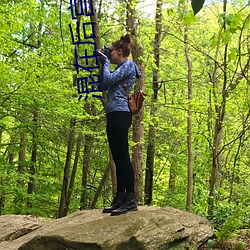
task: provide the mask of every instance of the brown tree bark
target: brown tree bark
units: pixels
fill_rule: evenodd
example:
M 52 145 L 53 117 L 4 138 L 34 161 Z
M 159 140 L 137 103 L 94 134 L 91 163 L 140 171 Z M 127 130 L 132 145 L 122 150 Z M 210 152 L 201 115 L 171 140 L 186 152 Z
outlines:
M 155 21 L 156 23 L 156 31 L 154 41 L 154 52 L 155 66 L 153 69 L 153 94 L 151 100 L 152 100 L 152 104 L 150 112 L 150 117 L 152 117 L 156 114 L 156 110 L 155 103 L 157 102 L 159 85 L 159 77 L 160 55 L 160 44 L 161 40 L 162 18 L 162 10 L 163 0 L 157 0 Z M 152 203 L 153 183 L 154 170 L 155 140 L 155 126 L 151 125 L 149 127 L 148 137 L 147 156 L 146 163 L 145 186 L 144 193 L 145 191 L 144 202 L 146 205 L 150 205 Z
M 75 119 L 73 117 L 70 121 L 70 129 L 68 139 L 67 152 L 65 165 L 64 170 L 63 184 L 62 185 L 60 201 L 58 214 L 57 217 L 60 218 L 64 216 L 64 212 L 66 208 L 66 198 L 67 196 L 68 186 L 70 175 L 69 177 L 70 171 L 70 167 L 72 155 L 73 148 L 74 134 Z
M 172 164 L 170 167 L 170 173 L 168 187 L 170 190 L 174 190 L 176 187 L 176 175 L 175 166 Z
M 100 183 L 95 193 L 95 195 L 91 204 L 91 209 L 94 209 L 96 205 L 98 198 L 101 192 L 103 185 L 104 187 L 105 182 L 108 177 L 109 172 L 111 167 L 110 166 L 110 161 L 106 168 L 103 175 Z
M 30 175 L 28 184 L 28 188 L 27 192 L 28 194 L 32 194 L 34 190 L 34 185 L 35 167 L 37 159 L 37 133 L 38 125 L 37 127 L 38 119 L 38 110 L 36 106 L 35 106 L 33 112 L 32 110 L 33 115 L 32 140 L 32 145 L 31 160 L 32 164 L 29 168 L 29 173 Z M 41 20 L 38 26 L 37 35 L 38 33 L 37 44 L 37 48 L 41 48 L 42 28 L 43 24 Z M 29 41 L 30 39 L 30 44 L 35 44 L 35 27 L 33 23 L 31 21 L 30 26 L 30 34 Z M 28 196 L 27 205 L 28 207 L 32 207 L 32 204 Z M 41 0 L 41 9 L 42 11 L 44 7 L 44 3 L 43 0 Z M 39 82 L 40 81 L 39 76 L 37 76 L 37 81 Z M 40 63 L 38 63 L 38 67 L 41 67 Z M 34 100 L 34 106 L 36 103 L 35 98 Z M 38 54 L 41 55 L 41 51 L 39 51 Z M 34 48 L 30 48 L 30 50 L 34 50 Z
M 81 144 L 82 138 L 82 133 L 80 132 L 77 139 L 76 151 L 74 161 L 71 175 L 70 180 L 69 187 L 67 192 L 66 201 L 65 210 L 64 208 L 63 216 L 66 216 L 68 212 L 69 207 L 71 199 L 72 192 L 73 190 L 74 184 L 77 168 L 79 157 Z
M 133 150 L 132 157 L 132 164 L 134 168 L 135 174 L 135 191 L 138 203 L 142 201 L 142 180 L 143 158 L 143 148 L 142 143 L 144 135 L 144 127 L 143 123 L 144 115 L 144 104 L 141 110 L 138 115 L 134 115 L 133 120 L 132 128 L 133 132 L 133 141 L 137 144 L 131 149 Z M 138 67 L 142 74 L 142 77 L 136 82 L 134 90 L 136 91 L 140 89 L 145 91 L 145 87 L 144 68 L 145 68 L 143 60 L 141 58 L 143 54 L 143 50 L 137 40 L 138 34 L 137 30 L 136 17 L 136 13 L 135 8 L 137 4 L 137 0 L 127 0 L 127 14 L 126 25 L 127 31 L 132 37 L 134 41 L 132 45 L 132 52 L 133 60 L 137 63 Z
M 96 38 L 94 39 L 97 48 L 101 48 L 100 31 L 99 25 L 98 18 L 100 19 L 101 15 L 99 14 L 101 13 L 102 1 L 99 2 L 99 5 L 98 16 L 96 16 L 96 1 L 94 0 L 92 0 L 93 6 L 94 11 L 95 15 L 91 16 L 91 21 L 95 23 L 94 26 Z M 116 167 L 114 162 L 112 156 L 111 150 L 109 148 L 109 162 L 112 184 L 112 191 L 113 197 L 115 194 L 117 189 L 116 172 Z M 102 98 L 103 96 L 102 100 L 101 98 L 103 106 L 105 106 L 106 98 L 106 92 L 102 92 Z M 89 0 L 89 4 L 90 2 L 90 0 Z M 101 68 L 102 67 L 98 68 L 101 69 Z
M 7 151 L 8 149 L 7 159 L 6 159 L 8 164 L 12 164 L 15 156 L 15 150 L 13 150 L 15 143 L 16 145 L 16 141 L 14 137 L 14 136 L 11 135 L 10 140 L 10 146 L 9 144 Z
M 222 102 L 220 106 L 221 107 L 216 107 L 215 106 L 217 115 L 216 118 L 214 128 L 213 150 L 212 153 L 213 157 L 212 161 L 212 165 L 210 181 L 210 190 L 208 202 L 208 214 L 211 215 L 213 210 L 214 202 L 214 193 L 217 186 L 218 176 L 220 170 L 221 160 L 221 153 L 220 151 L 222 143 L 222 137 L 223 123 L 225 112 L 226 102 L 226 98 L 227 76 L 227 56 L 228 44 L 225 44 L 224 51 L 223 69 L 224 73 L 223 74 L 224 78 L 223 81 L 222 98 Z M 227 7 L 227 0 L 223 0 L 223 12 L 226 13 Z M 226 30 L 226 22 L 224 18 L 224 20 L 223 29 Z
M 4 208 L 5 200 L 5 196 L 3 192 L 2 191 L 1 189 L 0 191 L 0 215 L 2 215 L 2 209 Z
M 87 187 L 88 181 L 89 163 L 91 150 L 92 144 L 94 140 L 93 136 L 89 135 L 86 135 L 85 138 L 84 149 L 83 158 L 82 177 L 82 186 L 81 201 L 81 205 L 80 209 L 87 209 Z

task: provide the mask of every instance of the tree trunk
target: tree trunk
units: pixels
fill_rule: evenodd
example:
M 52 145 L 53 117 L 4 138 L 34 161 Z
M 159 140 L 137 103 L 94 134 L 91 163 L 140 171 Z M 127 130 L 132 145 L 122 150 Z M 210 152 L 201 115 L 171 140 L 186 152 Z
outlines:
M 15 150 L 14 152 L 14 146 L 16 143 L 16 142 L 15 138 L 11 135 L 10 141 L 10 145 L 8 147 L 8 152 L 7 161 L 9 165 L 10 163 L 10 166 L 13 162 L 15 156 L 14 155 Z
M 69 186 L 66 198 L 66 203 L 65 208 L 63 214 L 63 216 L 67 216 L 68 211 L 70 203 L 72 193 L 74 185 L 75 175 L 76 177 L 77 166 L 79 158 L 81 144 L 82 138 L 82 134 L 80 131 L 77 141 L 76 152 L 73 166 L 71 175 L 70 180 Z
M 30 173 L 31 177 L 29 177 L 28 188 L 28 194 L 32 194 L 34 190 L 34 177 L 33 177 L 35 174 L 35 166 L 37 159 L 37 140 L 36 136 L 37 130 L 38 112 L 36 109 L 33 114 L 33 124 L 32 141 L 32 147 L 31 160 L 32 164 L 30 167 Z M 27 207 L 32 207 L 32 203 L 29 201 L 27 205 L 29 206 Z
M 1 127 L 0 128 L 0 150 L 2 146 L 2 135 L 3 131 Z
M 25 171 L 26 151 L 27 146 L 26 143 L 27 140 L 26 135 L 21 135 L 20 142 L 19 152 L 18 165 L 18 177 L 17 182 L 19 187 L 17 188 L 16 195 L 14 199 L 14 204 L 15 204 L 14 208 L 15 214 L 19 214 L 23 213 L 21 204 L 25 204 L 25 202 L 23 194 L 23 188 L 25 183 L 23 178 L 22 177 Z
M 116 171 L 116 167 L 114 162 L 112 156 L 111 150 L 109 148 L 109 164 L 111 171 L 111 175 L 112 189 L 112 193 L 114 197 L 115 195 L 117 190 L 117 186 Z
M 81 201 L 81 205 L 80 209 L 87 209 L 87 186 L 88 180 L 89 164 L 91 149 L 94 138 L 90 135 L 86 135 L 85 138 L 84 149 L 83 158 L 82 177 L 82 186 Z
M 144 127 L 143 123 L 144 115 L 144 104 L 139 114 L 138 114 L 133 117 L 133 122 L 132 126 L 133 134 L 133 141 L 137 144 L 133 147 L 132 160 L 132 164 L 134 168 L 135 174 L 135 191 L 138 203 L 142 201 L 142 179 L 143 157 L 143 151 L 142 144 L 144 133 Z M 127 18 L 126 23 L 127 31 L 132 37 L 134 41 L 132 45 L 132 52 L 133 60 L 137 63 L 138 67 L 142 74 L 142 77 L 136 82 L 135 87 L 135 91 L 140 89 L 145 91 L 144 67 L 144 63 L 141 58 L 143 54 L 142 47 L 138 44 L 137 39 L 138 34 L 137 32 L 135 6 L 136 8 L 137 1 L 133 0 L 127 0 Z
M 4 206 L 5 197 L 4 195 L 4 191 L 0 189 L 0 217 L 2 213 L 2 209 Z M 1 143 L 2 145 L 2 133 L 3 131 L 1 127 L 0 130 L 0 150 L 2 146 Z M 3 178 L 0 178 L 0 186 L 3 186 Z
M 28 194 L 32 194 L 34 190 L 34 183 L 35 167 L 37 159 L 37 138 L 36 138 L 38 126 L 37 127 L 38 119 L 38 110 L 36 106 L 36 101 L 34 96 L 34 104 L 33 117 L 32 138 L 32 146 L 31 159 L 31 163 L 32 163 L 29 169 L 29 173 L 30 175 L 28 185 L 28 191 L 27 189 Z M 41 48 L 42 29 L 43 25 L 42 21 L 40 21 L 38 27 L 37 33 L 38 35 L 37 42 L 37 46 Z M 36 32 L 34 24 L 33 24 L 31 20 L 30 27 L 30 43 L 35 43 L 35 37 L 34 35 Z M 29 196 L 28 195 L 27 206 L 31 208 L 33 203 L 29 200 Z M 40 10 L 44 10 L 44 1 L 42 0 L 40 1 L 41 5 Z M 36 78 L 38 83 L 40 81 L 39 76 L 39 74 Z M 37 55 L 41 56 L 41 51 L 39 51 Z M 42 67 L 39 61 L 38 63 L 38 67 Z
M 59 218 L 63 217 L 66 210 L 67 210 L 66 206 L 66 202 L 68 190 L 69 177 L 70 169 L 70 165 L 72 154 L 73 149 L 74 133 L 74 128 L 76 120 L 75 118 L 71 118 L 70 123 L 70 130 L 68 140 L 68 145 L 67 152 L 66 161 L 64 169 L 64 175 L 61 193 L 60 203 L 59 205 L 58 218 Z M 77 13 L 81 13 L 81 1 L 77 0 Z M 78 85 L 77 84 L 77 75 L 76 73 L 73 77 L 73 84 L 72 82 L 73 87 Z M 79 44 L 75 44 L 75 48 L 77 51 L 77 59 L 79 62 L 79 52 L 78 54 L 79 48 Z M 77 15 L 77 20 L 79 23 L 79 28 L 81 25 L 81 15 Z M 74 56 L 74 64 L 76 64 L 76 60 Z M 77 26 L 76 28 L 76 35 L 77 33 Z M 75 69 L 76 71 L 76 67 L 75 65 Z
M 240 157 L 240 152 L 244 139 L 244 135 L 247 130 L 248 118 L 249 120 L 250 114 L 250 108 L 246 117 L 243 121 L 243 127 L 242 134 L 241 134 L 237 150 L 236 154 L 234 158 L 234 162 L 233 166 L 232 175 L 230 182 L 230 190 L 229 199 L 229 203 L 232 201 L 233 197 L 234 184 L 236 177 L 235 178 L 236 172 L 237 161 Z M 248 53 L 250 56 L 250 35 L 247 35 L 247 45 Z M 249 66 L 249 60 L 248 58 L 248 62 L 244 68 L 244 74 L 246 74 L 248 70 Z M 238 79 L 236 79 L 236 84 L 238 81 Z M 240 77 L 242 76 L 238 76 L 238 78 Z M 246 17 L 249 18 L 249 17 L 250 16 Z M 235 87 L 235 84 L 234 85 Z
M 2 210 L 4 207 L 5 200 L 5 196 L 3 192 L 0 190 L 0 217 L 2 214 Z
M 170 170 L 169 183 L 168 187 L 170 190 L 174 190 L 176 187 L 176 175 L 175 166 L 172 164 L 171 163 Z
M 157 66 L 153 68 L 153 87 L 152 104 L 150 112 L 150 117 L 153 117 L 156 113 L 155 103 L 157 102 L 158 94 L 159 71 L 160 61 L 160 42 L 161 38 L 162 20 L 162 9 L 163 1 L 161 0 L 157 0 L 156 9 L 156 14 L 155 18 L 156 26 L 156 30 L 154 42 L 155 42 L 154 47 L 154 52 L 155 66 Z M 146 164 L 145 187 L 145 191 L 144 189 L 145 195 L 144 199 L 146 205 L 150 205 L 152 202 L 153 185 L 154 167 L 155 144 L 155 126 L 151 125 L 149 127 L 148 138 L 147 155 Z
M 174 153 L 171 153 L 171 160 L 172 164 L 170 166 L 169 174 L 169 178 L 168 189 L 173 191 L 174 189 L 175 191 L 176 185 L 176 175 L 177 177 L 176 171 L 176 167 L 174 163 L 175 161 L 175 155 L 173 156 L 172 154 Z M 169 150 L 170 152 L 174 152 L 175 147 L 178 147 L 177 146 L 177 145 L 175 146 L 176 141 L 175 141 L 174 145 L 173 143 L 170 149 Z M 171 101 L 171 105 L 173 106 L 175 105 L 173 95 L 174 97 L 174 91 L 172 97 Z M 173 126 L 177 127 L 179 125 L 175 124 L 174 120 L 173 119 Z M 172 136 L 171 134 L 170 136 Z
M 26 141 L 27 139 L 25 135 L 21 135 L 20 144 L 19 152 L 18 169 L 18 173 L 20 174 L 19 176 L 18 183 L 22 188 L 24 185 L 24 181 L 21 176 L 22 175 L 24 174 L 25 170 L 26 151 Z
M 89 5 L 89 7 L 92 1 L 92 3 L 93 9 L 95 14 L 90 16 L 91 22 L 94 22 L 94 30 L 96 38 L 94 38 L 94 42 L 96 43 L 96 47 L 97 49 L 101 49 L 101 44 L 99 23 L 96 14 L 96 1 L 94 0 L 88 0 Z M 102 99 L 101 99 L 103 106 L 105 106 L 106 98 L 106 92 L 102 92 Z M 100 2 L 99 5 L 99 11 L 101 10 L 101 6 L 102 2 Z M 99 66 L 99 74 L 100 72 L 101 66 L 98 60 Z M 99 14 L 98 16 L 100 16 Z
M 93 200 L 91 204 L 91 209 L 95 209 L 96 204 L 99 196 L 101 192 L 102 188 L 104 185 L 109 173 L 110 169 L 110 161 L 104 172 L 103 176 L 99 185 L 97 189 Z
M 222 102 L 219 108 L 217 106 L 216 109 L 217 115 L 216 117 L 214 129 L 213 151 L 212 154 L 213 159 L 212 160 L 212 165 L 210 181 L 210 190 L 208 202 L 208 215 L 212 216 L 212 213 L 214 205 L 214 201 L 215 197 L 214 196 L 217 185 L 218 179 L 218 175 L 220 170 L 221 160 L 221 151 L 220 153 L 222 142 L 222 134 L 224 117 L 225 113 L 227 93 L 226 89 L 227 87 L 227 58 L 228 44 L 225 44 L 224 53 L 223 69 L 224 73 L 223 72 L 224 77 L 223 81 L 222 98 Z M 223 12 L 226 13 L 227 8 L 227 0 L 223 0 Z M 224 17 L 224 23 L 223 28 L 225 32 L 226 29 L 226 21 Z
M 192 62 L 189 51 L 188 36 L 188 28 L 186 25 L 185 30 L 184 38 L 185 46 L 185 51 L 186 59 L 188 67 L 188 99 L 189 103 L 188 107 L 187 128 L 187 135 L 188 155 L 188 187 L 187 192 L 186 207 L 186 211 L 191 212 L 192 199 L 193 189 L 193 162 L 192 141 L 192 107 L 191 103 L 192 99 Z
M 91 22 L 94 22 L 94 29 L 96 38 L 94 38 L 94 42 L 96 43 L 96 48 L 98 49 L 102 48 L 101 47 L 100 32 L 98 20 L 96 14 L 96 1 L 94 0 L 88 0 L 89 6 L 91 5 L 91 1 L 92 3 L 93 9 L 95 14 L 90 16 Z M 101 8 L 101 4 L 100 7 L 98 8 Z
M 72 155 L 73 146 L 74 136 L 74 132 L 75 120 L 73 117 L 70 121 L 70 130 L 68 140 L 67 152 L 65 165 L 64 170 L 64 175 L 62 187 L 61 191 L 61 195 L 59 207 L 58 216 L 56 217 L 60 218 L 64 216 L 64 212 L 66 208 L 66 199 L 68 188 L 70 168 L 71 159 Z
M 116 171 L 116 167 L 114 162 L 112 156 L 111 150 L 109 148 L 109 163 L 111 176 L 112 186 L 112 194 L 113 196 L 116 194 L 117 188 Z M 95 33 L 96 37 L 94 40 L 97 48 L 101 48 L 100 32 L 98 19 L 96 19 L 101 17 L 100 13 L 101 9 L 102 1 L 100 1 L 99 4 L 98 18 L 96 15 L 91 16 L 91 21 L 95 23 L 94 26 Z M 102 98 L 103 96 L 102 100 L 101 98 L 103 106 L 105 106 L 106 98 L 106 92 L 102 92 Z M 93 7 L 94 11 L 94 13 L 96 13 L 96 1 L 92 0 Z M 89 4 L 90 4 L 90 0 L 89 0 Z

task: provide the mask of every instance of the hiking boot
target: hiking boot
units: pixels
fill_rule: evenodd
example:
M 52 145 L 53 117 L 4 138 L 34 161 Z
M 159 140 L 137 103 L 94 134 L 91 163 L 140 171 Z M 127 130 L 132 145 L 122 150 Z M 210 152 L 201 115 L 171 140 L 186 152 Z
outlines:
M 112 202 L 110 206 L 109 207 L 105 207 L 103 210 L 103 213 L 109 213 L 116 209 L 120 207 L 125 194 L 125 192 L 116 192 L 116 193 L 115 197 L 114 197 Z
M 124 197 L 123 199 L 120 207 L 116 209 L 111 212 L 111 216 L 114 216 L 124 214 L 130 211 L 136 211 L 138 210 L 136 202 L 135 193 L 133 192 L 126 192 Z

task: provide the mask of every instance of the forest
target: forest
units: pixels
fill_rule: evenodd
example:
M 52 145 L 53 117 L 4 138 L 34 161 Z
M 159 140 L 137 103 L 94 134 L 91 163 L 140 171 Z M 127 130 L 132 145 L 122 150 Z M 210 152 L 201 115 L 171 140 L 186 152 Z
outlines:
M 147 95 L 140 113 L 133 116 L 133 122 L 129 134 L 130 155 L 135 174 L 135 186 L 138 203 L 142 205 L 170 206 L 208 218 L 213 224 L 216 237 L 222 241 L 246 231 L 250 238 L 250 82 L 249 74 L 250 62 L 250 14 L 249 1 L 241 0 L 188 1 L 184 0 L 90 0 L 86 1 L 66 0 L 1 0 L 0 9 L 0 214 L 27 214 L 51 218 L 59 218 L 78 210 L 101 208 L 109 204 L 116 190 L 115 167 L 106 136 L 105 92 L 86 85 L 86 90 L 80 89 L 78 77 L 87 78 L 90 74 L 76 63 L 84 65 L 84 55 L 93 53 L 94 45 L 98 49 L 106 47 L 126 33 L 132 35 L 133 43 L 130 58 L 135 61 L 143 75 L 135 84 L 134 91 L 142 89 Z M 98 76 L 100 68 L 95 67 L 94 74 Z M 90 58 L 89 65 L 94 66 L 94 59 Z

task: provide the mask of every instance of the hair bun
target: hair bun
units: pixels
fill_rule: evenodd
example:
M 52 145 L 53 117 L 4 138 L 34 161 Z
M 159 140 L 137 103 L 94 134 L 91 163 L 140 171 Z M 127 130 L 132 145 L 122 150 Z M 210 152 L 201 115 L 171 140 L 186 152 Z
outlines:
M 113 48 L 118 49 L 122 49 L 123 53 L 122 51 L 124 57 L 128 57 L 130 53 L 131 46 L 133 41 L 131 36 L 128 34 L 125 35 L 120 37 L 120 39 L 114 42 L 112 42 L 112 44 Z
M 131 39 L 129 34 L 124 35 L 126 36 L 121 36 L 120 40 L 121 40 L 128 45 L 129 44 L 131 43 Z

